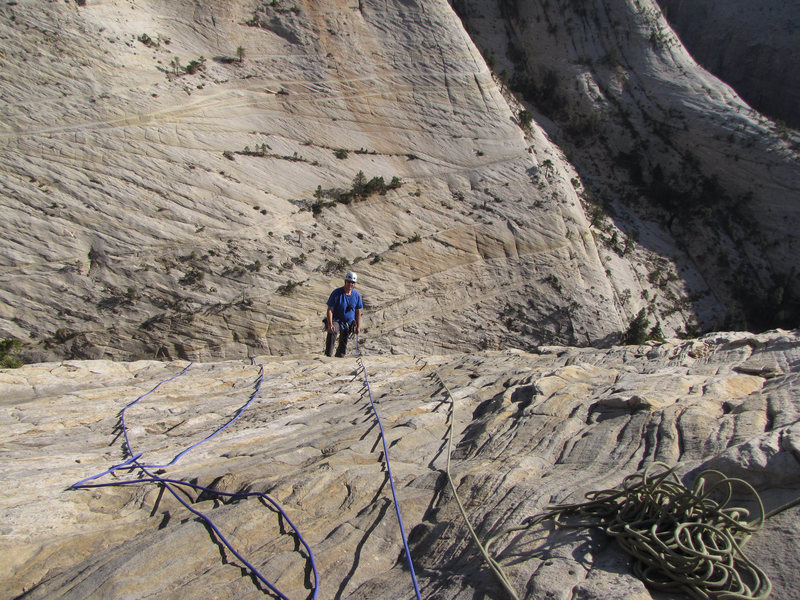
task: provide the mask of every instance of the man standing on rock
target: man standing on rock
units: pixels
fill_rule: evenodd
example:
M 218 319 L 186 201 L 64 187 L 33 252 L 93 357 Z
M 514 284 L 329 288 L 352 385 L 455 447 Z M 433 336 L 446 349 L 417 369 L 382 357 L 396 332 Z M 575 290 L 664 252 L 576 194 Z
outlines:
M 326 322 L 327 330 L 325 352 L 326 356 L 333 356 L 333 350 L 338 335 L 339 341 L 335 356 L 340 357 L 345 356 L 348 338 L 350 334 L 358 334 L 360 330 L 361 311 L 364 307 L 360 294 L 354 289 L 356 284 L 357 276 L 354 272 L 348 272 L 345 277 L 344 286 L 336 289 L 331 293 L 327 302 L 327 313 Z

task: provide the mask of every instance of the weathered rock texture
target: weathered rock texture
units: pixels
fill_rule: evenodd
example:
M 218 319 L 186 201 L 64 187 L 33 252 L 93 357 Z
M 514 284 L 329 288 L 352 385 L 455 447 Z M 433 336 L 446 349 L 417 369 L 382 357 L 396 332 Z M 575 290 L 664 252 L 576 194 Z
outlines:
M 567 169 L 542 169 L 540 162 L 565 164 L 541 133 L 527 139 L 481 58 L 446 1 L 428 3 L 319 2 L 210 4 L 113 1 L 81 7 L 53 3 L 44 10 L 4 5 L 3 32 L 11 68 L 3 71 L 4 107 L 2 162 L 6 219 L 2 307 L 3 331 L 35 345 L 29 356 L 205 358 L 317 350 L 321 343 L 320 321 L 328 294 L 352 264 L 360 274 L 371 329 L 382 351 L 415 349 L 434 330 L 439 348 L 489 347 L 533 337 L 566 343 L 588 343 L 618 334 L 628 322 L 609 284 Z M 367 177 L 400 178 L 403 186 L 358 202 L 311 208 L 314 201 L 330 202 L 329 191 L 349 189 L 359 170 Z M 182 71 L 203 55 L 205 68 L 191 75 Z M 683 327 L 684 317 L 675 314 L 674 327 Z
M 710 71 L 733 86 L 742 97 L 758 110 L 783 120 L 791 127 L 800 128 L 800 64 L 793 57 L 800 48 L 800 7 L 799 3 L 780 0 L 657 0 L 667 18 L 693 56 Z
M 498 0 L 490 2 L 459 0 L 453 2 L 474 40 L 555 141 L 564 148 L 585 186 L 581 194 L 588 205 L 604 206 L 614 225 L 594 217 L 597 238 L 608 244 L 606 263 L 617 263 L 612 250 L 632 236 L 644 247 L 668 257 L 686 281 L 694 279 L 681 265 L 695 264 L 716 299 L 721 300 L 722 312 L 715 312 L 713 299 L 707 298 L 705 322 L 716 322 L 715 328 L 764 326 L 763 315 L 781 318 L 780 311 L 791 313 L 784 326 L 794 327 L 800 315 L 800 281 L 796 276 L 798 245 L 796 234 L 800 217 L 800 165 L 797 136 L 755 112 L 727 85 L 697 65 L 667 23 L 658 5 L 649 0 L 604 0 L 596 3 L 567 0 Z M 672 293 L 654 290 L 658 298 L 648 300 L 654 309 Z M 651 269 L 645 277 L 659 279 L 658 269 Z M 625 270 L 611 267 L 612 276 Z M 616 289 L 632 289 L 625 282 Z
M 615 226 L 582 205 L 589 197 L 572 165 L 536 121 L 524 131 L 515 99 L 506 96 L 447 1 L 432 1 L 164 2 L 157 0 L 111 0 L 99 2 L 4 3 L 0 9 L 1 54 L 0 187 L 0 336 L 21 338 L 28 361 L 82 358 L 206 360 L 315 351 L 321 344 L 320 320 L 327 295 L 348 268 L 357 269 L 366 301 L 370 352 L 441 351 L 533 346 L 544 342 L 579 346 L 616 341 L 642 307 L 667 335 L 722 323 L 730 303 L 731 272 L 741 273 L 748 290 L 775 289 L 778 274 L 790 293 L 798 230 L 796 159 L 755 115 L 740 114 L 740 102 L 728 88 L 696 68 L 673 38 L 660 52 L 644 51 L 649 32 L 630 3 L 610 2 L 611 19 L 582 21 L 580 31 L 567 31 L 563 20 L 575 17 L 575 7 L 552 5 L 545 15 L 561 31 L 534 61 L 533 46 L 528 49 L 531 73 L 544 61 L 563 74 L 561 47 L 588 38 L 583 54 L 596 64 L 616 45 L 621 62 L 604 70 L 615 93 L 651 101 L 630 106 L 637 120 L 641 104 L 665 131 L 654 135 L 654 127 L 608 131 L 608 154 L 628 153 L 646 180 L 664 155 L 663 177 L 673 177 L 687 163 L 683 154 L 649 154 L 648 147 L 689 146 L 732 195 L 755 190 L 754 233 L 750 241 L 732 224 L 725 239 L 685 224 L 682 214 L 669 219 L 701 247 L 679 252 L 669 229 L 635 215 Z M 403 185 L 351 204 L 331 203 L 335 190 L 348 190 L 359 172 Z M 600 168 L 611 199 L 630 190 L 612 185 L 624 170 Z M 716 134 L 757 142 L 731 159 L 730 142 L 711 141 Z M 666 113 L 684 107 L 695 112 L 678 126 L 664 120 Z M 591 78 L 561 79 L 560 90 L 583 85 L 601 94 Z M 668 74 L 657 89 L 637 85 L 655 74 Z M 694 189 L 706 180 L 692 174 L 684 187 Z M 496 41 L 504 53 L 508 38 L 502 29 Z M 598 104 L 597 118 L 616 95 Z
M 580 501 L 586 491 L 610 488 L 655 460 L 680 465 L 679 473 L 689 483 L 700 468 L 712 467 L 755 484 L 769 511 L 800 496 L 800 331 L 762 334 L 715 334 L 691 341 L 612 348 L 608 350 L 542 347 L 534 354 L 510 350 L 437 356 L 366 356 L 365 361 L 373 395 L 387 435 L 392 469 L 423 599 L 504 598 L 469 537 L 444 478 L 448 414 L 453 400 L 456 419 L 451 471 L 470 518 L 481 539 L 540 511 L 551 502 Z M 152 485 L 68 491 L 69 485 L 118 463 L 124 454 L 118 416 L 125 405 L 185 368 L 186 362 L 63 361 L 0 372 L 0 476 L 6 489 L 0 499 L 0 596 L 4 598 L 265 598 L 235 558 L 184 507 Z M 301 356 L 196 364 L 140 401 L 125 413 L 132 449 L 148 463 L 165 463 L 233 417 L 252 394 L 261 364 L 265 375 L 261 391 L 234 424 L 166 469 L 164 476 L 213 486 L 223 491 L 265 491 L 281 504 L 313 550 L 320 576 L 320 598 L 411 598 L 414 594 L 405 564 L 378 432 L 357 360 Z M 656 598 L 630 572 L 627 558 L 615 543 L 593 530 L 557 530 L 547 527 L 499 541 L 496 549 L 520 598 Z M 255 499 L 225 504 L 202 498 L 193 506 L 211 516 L 234 545 L 291 599 L 311 597 L 306 560 L 275 513 Z M 775 600 L 794 599 L 800 583 L 797 507 L 776 515 L 744 548 L 772 577 Z

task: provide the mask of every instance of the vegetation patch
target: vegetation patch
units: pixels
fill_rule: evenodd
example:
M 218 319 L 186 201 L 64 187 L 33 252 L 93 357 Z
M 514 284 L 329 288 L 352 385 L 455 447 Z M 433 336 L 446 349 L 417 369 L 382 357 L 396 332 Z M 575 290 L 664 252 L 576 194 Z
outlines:
M 319 185 L 314 194 L 315 199 L 309 207 L 315 215 L 319 215 L 323 208 L 334 206 L 338 203 L 347 204 L 357 201 L 362 201 L 374 195 L 385 195 L 387 191 L 397 189 L 402 186 L 402 181 L 395 175 L 387 185 L 382 176 L 376 176 L 368 180 L 363 171 L 359 171 L 354 178 L 350 190 L 344 190 L 336 188 L 330 189 L 324 189 Z
M 20 368 L 23 364 L 23 360 L 17 355 L 22 345 L 20 340 L 16 338 L 11 337 L 0 339 L 0 368 Z

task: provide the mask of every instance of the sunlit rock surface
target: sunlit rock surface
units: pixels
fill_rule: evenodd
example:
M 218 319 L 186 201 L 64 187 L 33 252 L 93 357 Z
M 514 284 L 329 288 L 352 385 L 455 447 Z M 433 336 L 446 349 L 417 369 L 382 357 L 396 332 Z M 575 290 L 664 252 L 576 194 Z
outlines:
M 0 241 L 0 336 L 20 338 L 28 362 L 70 358 L 135 360 L 140 358 L 212 360 L 318 351 L 325 298 L 349 268 L 360 273 L 370 348 L 374 353 L 463 351 L 544 345 L 607 345 L 618 340 L 641 309 L 667 335 L 721 327 L 742 308 L 730 298 L 731 288 L 753 290 L 755 298 L 791 298 L 791 265 L 797 255 L 797 159 L 763 120 L 749 113 L 731 90 L 694 65 L 673 35 L 654 48 L 647 37 L 665 26 L 651 1 L 608 3 L 602 20 L 572 5 L 532 3 L 524 22 L 503 16 L 494 2 L 480 8 L 491 29 L 466 31 L 448 2 L 304 1 L 205 3 L 111 0 L 100 2 L 5 3 L 1 8 L 0 201 L 3 213 Z M 506 49 L 525 37 L 524 69 L 537 76 L 551 69 L 560 79 L 553 91 L 577 90 L 580 99 L 564 95 L 563 109 L 600 121 L 607 147 L 596 146 L 591 130 L 580 142 L 598 162 L 595 174 L 577 171 L 567 154 L 552 142 L 550 122 L 540 109 L 514 100 L 504 79 Z M 624 153 L 636 159 L 642 177 L 650 182 L 657 167 L 682 200 L 707 184 L 738 199 L 755 190 L 746 236 L 736 224 L 711 233 L 688 216 L 632 213 L 617 202 L 625 196 L 646 209 L 650 202 L 622 184 L 631 174 L 614 162 Z M 334 202 L 335 194 L 350 191 L 359 172 L 392 188 L 346 204 Z M 497 62 L 491 71 L 476 45 L 493 47 Z M 710 221 L 726 223 L 727 204 L 715 203 Z M 550 35 L 542 19 L 550 20 L 558 35 Z M 534 116 L 526 129 L 521 110 Z
M 259 598 L 265 595 L 236 558 L 192 514 L 153 484 L 68 491 L 70 485 L 122 461 L 125 453 L 119 425 L 121 408 L 163 383 L 125 412 L 130 449 L 148 464 L 165 464 L 232 418 L 256 390 L 260 367 L 265 375 L 260 390 L 234 423 L 163 470 L 163 476 L 231 492 L 266 492 L 281 505 L 311 547 L 319 572 L 319 598 L 413 598 L 379 435 L 361 368 L 354 357 L 337 360 L 310 355 L 195 364 L 178 377 L 188 362 L 69 361 L 32 365 L 0 373 L 0 475 L 7 488 L 0 501 L 2 598 L 201 597 L 213 588 L 215 598 Z M 587 491 L 612 487 L 656 460 L 679 466 L 679 474 L 689 483 L 700 468 L 713 467 L 754 484 L 769 511 L 800 496 L 799 438 L 800 332 L 777 331 L 765 334 L 714 334 L 695 340 L 597 350 L 550 346 L 531 353 L 510 350 L 448 355 L 365 356 L 364 360 L 372 394 L 384 427 L 401 512 L 423 598 L 502 598 L 503 593 L 469 537 L 445 478 L 448 416 L 453 409 L 455 423 L 451 471 L 467 513 L 482 540 L 543 510 L 551 502 L 579 502 Z M 520 597 L 568 598 L 590 593 L 601 598 L 656 598 L 630 572 L 628 558 L 613 541 L 592 529 L 557 530 L 548 527 L 500 540 L 494 548 Z M 193 492 L 194 508 L 210 516 L 236 549 L 289 598 L 311 598 L 310 566 L 276 513 L 256 498 L 223 504 Z M 771 518 L 744 549 L 773 579 L 773 599 L 794 599 L 798 585 L 797 507 Z M 123 473 L 97 481 L 125 480 Z

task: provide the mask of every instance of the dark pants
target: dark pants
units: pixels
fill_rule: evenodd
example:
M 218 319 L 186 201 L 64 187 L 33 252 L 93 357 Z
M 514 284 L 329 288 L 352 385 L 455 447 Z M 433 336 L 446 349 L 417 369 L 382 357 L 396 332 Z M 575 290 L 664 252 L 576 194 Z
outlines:
M 341 324 L 337 322 L 334 322 L 334 330 L 332 333 L 328 331 L 326 336 L 325 353 L 328 356 L 333 356 L 334 347 L 336 344 L 337 336 L 338 338 L 338 346 L 335 355 L 337 357 L 344 357 L 346 353 L 348 339 L 351 328 L 349 324 Z

